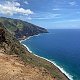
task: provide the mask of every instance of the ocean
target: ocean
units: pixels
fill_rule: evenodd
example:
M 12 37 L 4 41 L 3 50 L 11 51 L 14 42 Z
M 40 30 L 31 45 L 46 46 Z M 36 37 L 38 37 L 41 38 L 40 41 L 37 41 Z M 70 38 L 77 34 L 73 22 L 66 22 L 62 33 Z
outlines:
M 58 67 L 70 80 L 80 80 L 80 29 L 50 29 L 49 31 L 48 29 L 49 33 L 44 33 L 37 36 L 38 35 L 28 38 L 30 39 L 23 40 L 21 43 L 27 46 L 28 50 L 32 52 L 34 54 L 46 59 L 50 61 Z

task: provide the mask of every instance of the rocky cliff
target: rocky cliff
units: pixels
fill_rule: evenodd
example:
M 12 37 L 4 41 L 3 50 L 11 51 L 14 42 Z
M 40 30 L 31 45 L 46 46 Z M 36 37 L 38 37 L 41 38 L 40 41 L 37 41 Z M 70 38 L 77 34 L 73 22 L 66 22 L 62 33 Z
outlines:
M 33 54 L 29 53 L 25 47 L 20 44 L 20 43 L 9 30 L 8 28 L 5 28 L 5 26 L 1 21 L 0 26 L 0 35 L 1 39 L 0 43 L 1 41 L 0 46 L 0 80 L 28 80 L 26 79 L 31 80 L 68 80 L 68 78 L 56 67 L 51 63 L 45 60 L 35 56 Z
M 26 49 L 25 47 L 21 45 L 17 39 L 4 27 L 2 23 L 0 23 L 0 80 L 49 80 L 49 79 L 51 80 L 52 78 L 48 70 L 44 69 L 46 68 L 36 66 L 32 58 L 34 56 L 30 57 L 32 56 L 28 54 L 30 54 Z

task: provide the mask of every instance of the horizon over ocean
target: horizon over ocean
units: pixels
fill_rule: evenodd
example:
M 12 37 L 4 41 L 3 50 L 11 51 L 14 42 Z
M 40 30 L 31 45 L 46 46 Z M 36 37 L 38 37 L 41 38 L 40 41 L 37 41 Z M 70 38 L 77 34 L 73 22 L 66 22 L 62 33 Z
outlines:
M 48 31 L 50 32 L 48 33 L 41 34 L 37 36 L 34 36 L 21 42 L 23 44 L 27 46 L 34 54 L 45 58 L 51 61 L 56 63 L 58 67 L 59 66 L 62 70 L 63 68 L 63 73 L 65 70 L 65 75 L 68 74 L 67 77 L 68 77 L 72 80 L 80 80 L 80 61 L 79 63 L 80 59 L 80 36 L 79 38 L 80 34 L 80 29 L 49 29 Z

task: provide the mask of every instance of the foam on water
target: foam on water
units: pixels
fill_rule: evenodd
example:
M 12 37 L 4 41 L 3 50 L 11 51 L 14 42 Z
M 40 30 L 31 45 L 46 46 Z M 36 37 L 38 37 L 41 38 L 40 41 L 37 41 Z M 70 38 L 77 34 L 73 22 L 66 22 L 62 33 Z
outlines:
M 68 73 L 61 67 L 57 65 L 55 61 L 52 61 L 43 57 L 41 57 L 37 55 L 35 53 L 32 55 L 34 55 L 41 58 L 46 60 L 52 63 L 53 64 L 64 74 L 71 80 L 73 80 L 73 76 Z M 33 53 L 28 47 L 27 45 L 23 44 L 27 49 L 30 53 Z
M 27 38 L 23 40 L 20 40 L 20 43 L 29 39 L 32 37 L 41 35 L 39 33 L 38 35 L 30 36 Z

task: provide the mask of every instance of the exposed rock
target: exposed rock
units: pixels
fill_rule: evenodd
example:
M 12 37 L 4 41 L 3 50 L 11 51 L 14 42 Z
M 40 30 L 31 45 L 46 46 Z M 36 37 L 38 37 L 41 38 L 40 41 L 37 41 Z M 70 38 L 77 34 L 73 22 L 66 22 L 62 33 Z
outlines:
M 0 42 L 5 42 L 5 33 L 4 29 L 0 29 Z

